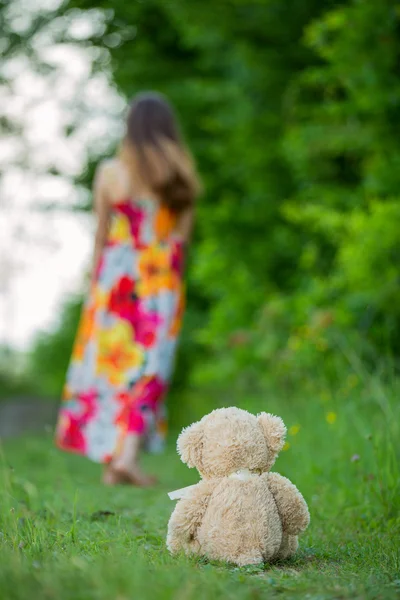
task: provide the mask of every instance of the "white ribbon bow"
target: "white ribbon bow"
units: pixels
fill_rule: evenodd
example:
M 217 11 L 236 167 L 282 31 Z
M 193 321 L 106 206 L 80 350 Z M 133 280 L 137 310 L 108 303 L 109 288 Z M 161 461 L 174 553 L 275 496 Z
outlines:
M 247 481 L 256 477 L 259 477 L 259 474 L 252 472 L 248 469 L 241 469 L 229 475 L 228 478 L 233 479 L 237 479 L 243 481 Z M 189 486 L 168 493 L 169 498 L 172 500 L 177 500 L 188 497 L 191 491 L 197 484 Z

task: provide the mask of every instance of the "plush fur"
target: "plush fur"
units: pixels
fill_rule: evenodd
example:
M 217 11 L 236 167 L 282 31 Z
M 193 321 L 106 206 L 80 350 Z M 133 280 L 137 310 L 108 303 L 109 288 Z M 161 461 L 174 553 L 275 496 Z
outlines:
M 281 418 L 263 412 L 257 417 L 243 410 L 233 407 L 215 410 L 198 422 L 183 430 L 178 439 L 178 451 L 183 462 L 199 471 L 202 480 L 187 493 L 177 504 L 168 524 L 167 546 L 171 553 L 185 552 L 232 563 L 242 566 L 286 558 L 294 554 L 298 546 L 297 536 L 307 528 L 310 518 L 306 502 L 295 486 L 287 479 L 277 473 L 269 472 L 284 444 L 286 428 Z M 244 468 L 255 474 L 246 480 L 228 477 Z

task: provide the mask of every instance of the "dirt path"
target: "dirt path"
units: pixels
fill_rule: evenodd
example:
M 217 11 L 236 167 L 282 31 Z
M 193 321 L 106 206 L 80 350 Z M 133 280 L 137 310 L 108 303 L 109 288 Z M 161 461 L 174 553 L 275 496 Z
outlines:
M 58 408 L 57 402 L 35 398 L 16 398 L 11 400 L 0 403 L 0 438 L 8 438 L 20 435 L 26 432 L 38 432 L 43 431 L 49 427 L 54 427 Z

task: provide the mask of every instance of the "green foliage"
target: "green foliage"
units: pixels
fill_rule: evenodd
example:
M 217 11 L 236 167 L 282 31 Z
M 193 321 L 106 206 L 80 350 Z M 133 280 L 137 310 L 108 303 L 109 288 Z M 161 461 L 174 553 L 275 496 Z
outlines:
M 296 180 L 296 192 L 285 204 L 284 213 L 288 220 L 309 235 L 297 262 L 298 287 L 295 291 L 295 297 L 303 296 L 303 303 L 332 311 L 332 319 L 342 334 L 348 336 L 361 354 L 367 349 L 374 348 L 375 362 L 379 355 L 399 351 L 397 330 L 399 326 L 397 265 L 399 253 L 398 231 L 399 195 L 398 163 L 400 159 L 398 140 L 399 119 L 396 115 L 400 100 L 400 88 L 396 68 L 399 49 L 398 33 L 400 14 L 394 2 L 373 3 L 354 1 L 326 13 L 306 27 L 304 39 L 307 46 L 315 52 L 320 62 L 304 70 L 293 80 L 287 92 L 286 103 L 289 126 L 283 139 L 283 148 Z M 297 326 L 302 321 L 298 313 Z
M 72 298 L 65 303 L 60 315 L 59 320 L 53 325 L 53 331 L 48 332 L 44 332 L 38 335 L 30 354 L 28 367 L 30 375 L 36 382 L 42 394 L 55 399 L 59 397 L 61 393 L 76 331 L 78 324 L 82 306 L 82 302 L 80 298 Z
M 22 355 L 8 346 L 0 346 L 0 401 L 5 400 L 10 400 L 17 396 L 22 397 L 26 397 L 36 392 L 36 379 L 31 377 L 28 369 L 26 356 Z
M 112 2 L 96 2 L 97 7 L 104 10 L 106 29 L 104 40 L 112 38 L 116 42 L 108 46 L 114 80 L 119 89 L 129 98 L 142 88 L 157 88 L 169 96 L 182 116 L 186 133 L 198 161 L 207 192 L 199 203 L 196 237 L 189 265 L 188 310 L 182 344 L 185 350 L 181 354 L 191 366 L 204 364 L 205 357 L 226 346 L 226 341 L 236 329 L 253 329 L 257 313 L 273 292 L 291 290 L 295 280 L 295 262 L 299 249 L 298 233 L 281 213 L 283 201 L 294 191 L 292 178 L 279 144 L 285 129 L 283 97 L 292 76 L 310 63 L 311 53 L 302 43 L 303 29 L 321 10 L 318 2 L 294 2 L 289 20 L 280 1 L 221 4 L 211 10 L 180 0 L 168 3 L 152 2 L 130 4 Z M 66 9 L 88 10 L 93 6 L 90 1 L 72 0 Z
M 109 49 L 116 86 L 129 97 L 143 87 L 154 87 L 167 93 L 178 107 L 205 180 L 206 195 L 199 204 L 197 237 L 189 270 L 189 310 L 186 322 L 188 357 L 196 346 L 221 359 L 209 369 L 210 380 L 224 361 L 231 364 L 230 373 L 253 361 L 265 369 L 281 358 L 282 348 L 294 347 L 297 329 L 311 327 L 321 311 L 329 311 L 328 338 L 348 338 L 358 352 L 380 354 L 397 350 L 398 309 L 396 267 L 398 254 L 397 227 L 400 152 L 397 145 L 400 92 L 397 71 L 399 12 L 393 0 L 373 4 L 356 0 L 342 3 L 293 2 L 290 11 L 277 1 L 220 4 L 211 11 L 179 0 L 166 4 L 155 1 L 130 5 L 114 1 L 106 26 L 117 42 Z M 319 350 L 310 354 L 309 344 L 302 344 L 305 354 L 297 350 L 296 359 L 299 370 L 321 364 L 321 348 L 330 342 L 318 340 Z M 243 330 L 247 332 L 239 352 L 233 349 L 230 339 Z M 75 0 L 70 5 L 86 11 L 92 2 Z M 191 362 L 207 378 L 204 360 Z M 134 37 L 128 38 L 131 25 L 136 28 Z M 111 5 L 104 1 L 99 7 L 108 10 Z
M 258 386 L 269 372 L 284 384 L 298 382 L 303 375 L 323 371 L 330 378 L 339 377 L 348 350 L 375 364 L 388 354 L 399 354 L 399 295 L 396 275 L 399 254 L 398 229 L 400 176 L 399 121 L 400 87 L 398 72 L 400 10 L 394 0 L 380 2 L 296 0 L 287 5 L 279 0 L 256 0 L 198 4 L 184 0 L 133 2 L 118 0 L 71 0 L 57 9 L 57 39 L 94 49 L 94 69 L 111 68 L 114 84 L 127 99 L 143 88 L 155 88 L 168 94 L 182 116 L 185 132 L 199 164 L 206 192 L 199 202 L 196 234 L 188 266 L 188 308 L 182 340 L 177 385 L 181 389 L 189 383 L 219 385 L 240 373 L 242 384 Z M 34 354 L 38 356 L 54 342 L 60 349 L 70 347 L 75 319 L 62 323 L 65 332 L 43 339 Z M 71 21 L 90 15 L 95 26 L 75 39 Z M 58 362 L 49 389 L 59 388 L 66 360 L 56 353 Z M 325 315 L 323 331 L 314 332 L 321 315 Z M 90 185 L 91 164 L 82 183 Z
M 400 291 L 399 284 L 398 266 L 400 257 L 399 219 L 400 215 L 400 204 L 398 199 L 372 202 L 365 210 L 355 210 L 349 217 L 346 230 L 346 236 L 339 249 L 336 269 L 332 277 L 333 286 L 343 290 L 348 312 L 353 316 L 353 322 L 358 318 L 360 327 L 365 329 L 370 328 L 369 338 L 382 350 L 399 350 L 398 333 L 400 325 L 399 298 Z

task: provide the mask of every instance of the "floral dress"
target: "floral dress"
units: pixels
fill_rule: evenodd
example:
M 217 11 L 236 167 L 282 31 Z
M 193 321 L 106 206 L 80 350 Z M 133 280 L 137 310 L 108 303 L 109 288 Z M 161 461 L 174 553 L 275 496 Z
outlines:
M 183 246 L 173 233 L 176 219 L 166 208 L 152 200 L 145 200 L 125 201 L 113 205 L 108 239 L 98 266 L 95 280 L 84 306 L 67 376 L 56 434 L 57 445 L 63 449 L 83 454 L 94 461 L 107 463 L 119 452 L 127 435 L 138 434 L 143 436 L 150 451 L 161 450 L 166 432 L 166 419 L 164 398 L 171 375 L 184 306 L 184 297 L 182 276 Z

